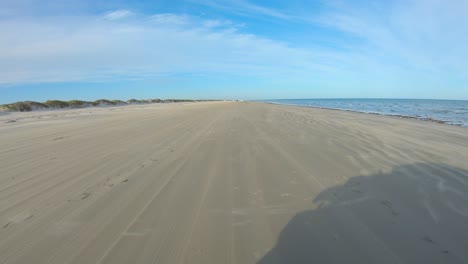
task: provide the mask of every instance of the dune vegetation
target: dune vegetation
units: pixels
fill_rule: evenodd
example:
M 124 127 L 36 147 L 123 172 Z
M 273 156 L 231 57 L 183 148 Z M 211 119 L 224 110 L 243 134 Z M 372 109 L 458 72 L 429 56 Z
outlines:
M 118 100 L 114 100 L 101 99 L 94 101 L 72 100 L 68 101 L 56 100 L 49 100 L 45 102 L 25 101 L 17 102 L 8 104 L 0 105 L 0 111 L 13 112 L 25 112 L 41 110 L 66 109 L 83 108 L 87 107 L 108 106 L 118 106 L 138 104 L 165 103 L 184 102 L 188 102 L 207 101 L 205 100 L 198 100 L 176 99 L 146 99 L 142 100 L 132 99 L 126 101 Z

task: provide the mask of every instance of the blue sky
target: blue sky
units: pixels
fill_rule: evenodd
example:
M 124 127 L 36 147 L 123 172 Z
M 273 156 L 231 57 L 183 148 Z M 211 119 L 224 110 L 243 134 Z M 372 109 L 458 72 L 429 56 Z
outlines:
M 205 0 L 172 1 L 168 0 L 113 1 L 95 0 L 1 0 L 0 5 L 0 104 L 22 100 L 73 99 L 186 98 L 241 99 L 306 98 L 423 98 L 468 99 L 468 0 L 383 0 L 379 1 L 301 0 L 279 1 L 227 0 L 223 1 Z

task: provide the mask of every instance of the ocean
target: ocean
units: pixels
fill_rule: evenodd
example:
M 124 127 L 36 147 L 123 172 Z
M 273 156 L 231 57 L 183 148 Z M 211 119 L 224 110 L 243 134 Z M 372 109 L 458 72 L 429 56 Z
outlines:
M 266 102 L 278 104 L 293 105 L 321 108 L 341 110 L 351 111 L 376 114 L 397 116 L 421 119 L 422 120 L 428 120 L 437 122 L 468 127 L 468 100 L 440 100 L 418 99 L 277 99 L 275 100 L 263 100 Z

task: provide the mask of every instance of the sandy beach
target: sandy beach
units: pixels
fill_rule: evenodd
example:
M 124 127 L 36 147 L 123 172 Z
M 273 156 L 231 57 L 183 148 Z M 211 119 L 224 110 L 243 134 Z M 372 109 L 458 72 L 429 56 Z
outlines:
M 163 104 L 6 114 L 0 116 L 0 263 L 171 263 L 198 263 L 202 264 L 245 263 L 271 264 L 276 263 L 468 263 L 468 128 L 402 118 L 251 102 L 202 102 Z

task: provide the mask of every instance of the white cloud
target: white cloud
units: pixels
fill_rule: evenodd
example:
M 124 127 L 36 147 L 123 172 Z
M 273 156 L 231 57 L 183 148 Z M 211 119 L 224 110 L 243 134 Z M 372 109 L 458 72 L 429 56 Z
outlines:
M 228 20 L 220 20 L 210 19 L 208 20 L 204 20 L 203 23 L 204 26 L 210 28 L 229 27 L 239 27 L 243 26 L 242 24 L 238 24 L 234 25 L 234 24 L 232 21 Z
M 53 17 L 30 20 L 20 20 L 0 21 L 0 31 L 4 40 L 0 44 L 0 85 L 31 82 L 86 81 L 96 81 L 114 78 L 149 78 L 166 74 L 194 73 L 229 74 L 249 76 L 270 76 L 273 72 L 275 76 L 299 74 L 308 74 L 322 70 L 325 66 L 320 64 L 324 54 L 291 47 L 284 43 L 253 35 L 240 33 L 235 26 L 224 21 L 204 20 L 197 17 L 171 14 L 159 14 L 150 16 L 139 16 L 131 20 L 103 20 L 98 17 Z
M 117 10 L 105 14 L 104 17 L 105 19 L 110 20 L 117 20 L 129 17 L 130 16 L 134 13 L 128 10 Z
M 294 19 L 294 16 L 278 10 L 260 5 L 255 4 L 246 0 L 227 0 L 222 2 L 210 0 L 189 0 L 192 2 L 200 5 L 207 6 L 228 11 L 237 14 L 241 15 L 258 17 L 261 16 L 269 17 L 277 19 L 285 19 L 287 20 Z
M 350 5 L 345 2 L 336 2 L 331 11 L 322 14 L 321 18 L 312 20 L 313 23 L 319 23 L 346 33 L 360 40 L 353 47 L 354 51 L 383 64 L 412 67 L 412 69 L 436 73 L 441 72 L 452 74 L 468 74 L 468 53 L 465 48 L 468 44 L 468 2 L 463 0 L 444 1 L 438 0 L 393 1 L 392 4 L 386 6 L 370 5 L 363 8 Z
M 252 3 L 244 0 L 238 0 L 236 1 L 232 1 L 233 5 L 238 7 L 237 8 L 240 10 L 250 13 L 267 15 L 275 18 L 284 19 L 289 19 L 292 17 L 291 16 L 283 12 L 273 9 L 258 5 Z
M 156 23 L 160 24 L 175 25 L 185 25 L 190 23 L 191 21 L 190 17 L 186 15 L 179 15 L 167 13 L 165 14 L 156 14 L 151 16 L 151 20 Z

